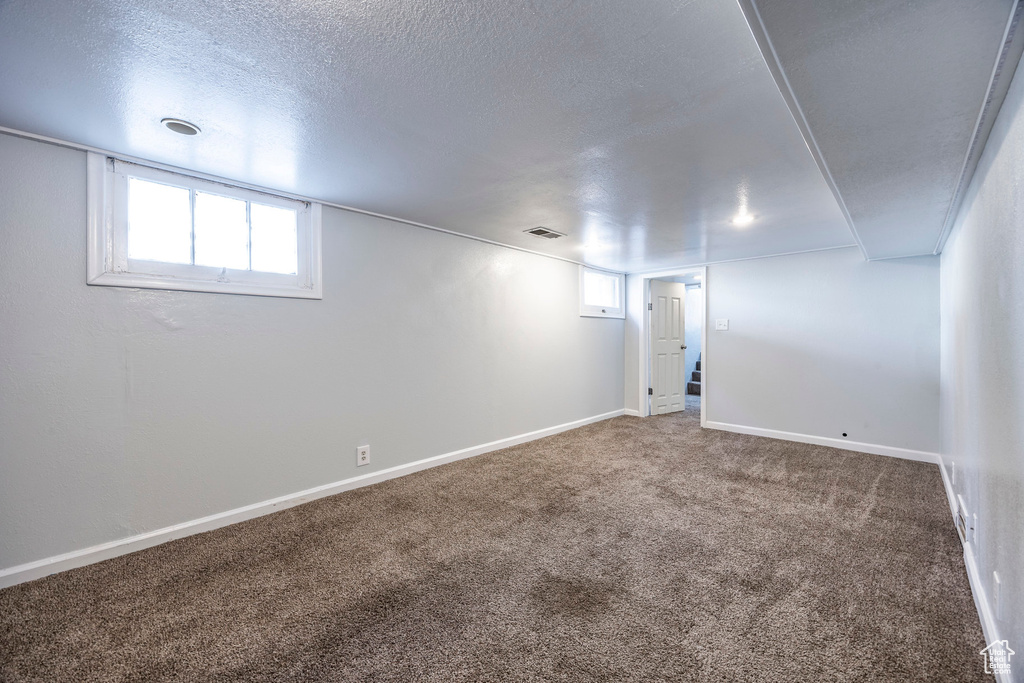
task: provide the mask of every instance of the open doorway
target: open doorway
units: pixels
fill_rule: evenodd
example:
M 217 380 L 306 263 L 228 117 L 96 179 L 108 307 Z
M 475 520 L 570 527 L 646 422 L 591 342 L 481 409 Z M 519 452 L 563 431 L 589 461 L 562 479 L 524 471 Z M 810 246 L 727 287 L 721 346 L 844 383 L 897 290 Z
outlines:
M 648 403 L 646 414 L 659 415 L 687 410 L 702 412 L 704 313 L 703 268 L 688 272 L 651 278 L 647 284 L 647 309 L 648 351 L 647 355 Z

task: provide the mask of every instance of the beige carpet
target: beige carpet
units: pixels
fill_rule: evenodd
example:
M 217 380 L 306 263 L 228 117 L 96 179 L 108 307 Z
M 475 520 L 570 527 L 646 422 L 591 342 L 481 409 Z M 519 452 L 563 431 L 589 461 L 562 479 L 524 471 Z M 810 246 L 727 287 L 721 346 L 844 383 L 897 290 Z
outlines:
M 4 681 L 831 681 L 982 681 L 982 637 L 937 466 L 699 429 L 696 411 L 644 420 L 624 417 L 322 500 L 241 524 L 0 591 L 0 678 Z

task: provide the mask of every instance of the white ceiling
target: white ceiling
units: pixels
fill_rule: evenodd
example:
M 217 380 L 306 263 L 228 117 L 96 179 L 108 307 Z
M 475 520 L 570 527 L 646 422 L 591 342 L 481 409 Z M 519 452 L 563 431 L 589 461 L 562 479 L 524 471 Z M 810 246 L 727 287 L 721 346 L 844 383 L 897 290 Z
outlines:
M 488 6 L 451 0 L 334 0 L 213 2 L 148 0 L 0 1 L 0 125 L 363 209 L 629 272 L 854 244 L 854 236 L 737 4 L 728 0 L 526 1 Z M 951 194 L 946 176 L 889 174 L 904 186 L 879 182 L 860 192 L 877 151 L 901 136 L 910 116 L 945 122 L 941 161 L 969 143 L 972 130 L 961 130 L 965 111 L 979 107 L 987 85 L 978 65 L 999 43 L 989 44 L 998 13 L 988 8 L 961 30 L 957 11 L 912 31 L 876 34 L 881 20 L 870 12 L 814 12 L 811 0 L 799 0 L 796 14 L 779 3 L 762 3 L 772 36 L 824 151 L 865 245 L 881 254 L 918 248 L 917 226 L 877 207 L 923 190 L 930 207 Z M 923 58 L 894 76 L 898 82 L 860 95 L 891 98 L 902 79 L 928 76 L 932 98 L 903 116 L 885 117 L 886 101 L 839 115 L 858 101 L 841 87 L 821 88 L 845 63 L 858 83 L 876 84 L 903 51 L 868 53 L 883 40 L 949 43 L 933 74 Z M 158 124 L 167 116 L 194 121 L 204 132 L 193 138 L 175 135 Z M 955 69 L 957 88 L 943 92 L 944 70 L 961 55 L 972 60 L 972 68 Z M 856 32 L 835 55 L 827 48 L 834 22 Z M 569 235 L 553 241 L 522 234 L 539 224 Z M 756 219 L 741 229 L 730 221 L 744 201 Z M 931 15 L 925 4 L 908 2 L 900 21 Z M 858 140 L 869 140 L 869 154 L 843 165 Z M 961 3 L 975 11 L 991 0 Z M 1006 15 L 1009 0 L 990 2 Z M 902 153 L 922 151 L 918 140 Z M 918 163 L 908 157 L 896 170 Z

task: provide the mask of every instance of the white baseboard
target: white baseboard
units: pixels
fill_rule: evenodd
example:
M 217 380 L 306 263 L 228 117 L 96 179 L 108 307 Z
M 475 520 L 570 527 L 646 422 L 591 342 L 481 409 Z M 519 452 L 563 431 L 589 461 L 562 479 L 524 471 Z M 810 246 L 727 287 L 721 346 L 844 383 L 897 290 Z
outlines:
M 970 585 L 975 604 L 981 624 L 986 645 L 1000 640 L 998 629 L 975 558 L 973 548 L 970 542 L 963 543 L 964 558 Z M 1000 683 L 1013 683 L 1013 674 L 996 674 L 996 680 Z M 1017 664 L 1012 662 L 1012 666 Z
M 704 426 L 708 428 L 737 433 L 830 447 L 853 451 L 931 463 L 940 463 L 939 453 L 928 452 L 860 442 L 855 442 L 844 439 L 817 436 L 711 421 L 707 421 Z
M 940 453 L 938 455 L 938 463 L 944 488 L 952 517 L 953 517 L 955 526 L 956 518 L 957 504 L 955 494 L 953 490 L 952 483 L 949 478 L 948 472 Z
M 641 413 L 637 410 L 631 409 L 625 409 L 624 411 L 624 415 L 631 416 L 639 417 Z
M 535 440 L 604 420 L 623 415 L 626 411 L 622 409 L 506 438 L 335 482 L 144 533 L 0 570 L 0 589 L 53 574 L 101 561 L 177 539 L 257 517 L 349 490 L 366 486 L 441 465 Z
M 981 625 L 986 645 L 1001 640 L 993 611 L 990 605 L 976 560 L 973 544 L 966 541 L 963 545 L 964 560 L 972 594 Z M 938 462 L 954 526 L 956 525 L 957 502 L 955 493 L 943 460 L 940 453 Z M 1013 683 L 1013 675 L 995 674 L 998 683 Z

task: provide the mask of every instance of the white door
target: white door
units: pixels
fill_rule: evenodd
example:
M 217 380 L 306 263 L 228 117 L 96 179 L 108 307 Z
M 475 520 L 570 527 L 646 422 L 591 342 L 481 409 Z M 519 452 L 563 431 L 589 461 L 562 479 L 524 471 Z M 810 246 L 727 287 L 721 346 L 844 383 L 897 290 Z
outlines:
M 651 280 L 651 331 L 650 378 L 653 391 L 651 398 L 651 414 L 663 414 L 685 409 L 684 314 L 685 284 Z

